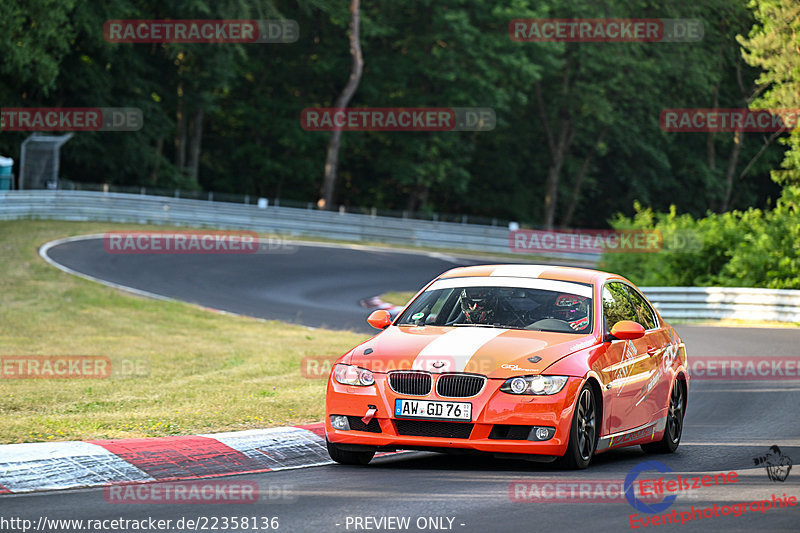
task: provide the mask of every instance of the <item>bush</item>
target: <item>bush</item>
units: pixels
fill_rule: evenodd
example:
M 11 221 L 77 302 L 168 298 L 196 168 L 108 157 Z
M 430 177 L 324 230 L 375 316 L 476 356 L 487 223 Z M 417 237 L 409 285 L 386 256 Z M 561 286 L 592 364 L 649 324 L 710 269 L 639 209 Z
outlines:
M 604 269 L 624 275 L 636 283 L 645 286 L 730 286 L 800 289 L 800 186 L 785 188 L 775 208 L 771 210 L 752 209 L 718 214 L 709 213 L 706 217 L 694 219 L 688 214 L 678 215 L 673 205 L 668 213 L 657 213 L 636 203 L 634 216 L 630 218 L 619 215 L 610 222 L 615 229 L 656 229 L 663 235 L 665 246 L 661 252 L 655 253 L 604 254 L 601 264 Z

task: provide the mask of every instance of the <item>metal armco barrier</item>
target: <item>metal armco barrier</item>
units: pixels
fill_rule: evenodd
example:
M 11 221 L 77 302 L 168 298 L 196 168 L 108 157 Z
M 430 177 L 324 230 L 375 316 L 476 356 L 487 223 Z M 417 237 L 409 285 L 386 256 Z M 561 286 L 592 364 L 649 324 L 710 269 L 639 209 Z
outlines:
M 386 217 L 272 206 L 262 208 L 252 205 L 130 194 L 83 191 L 63 191 L 29 190 L 0 192 L 0 220 L 43 219 L 74 221 L 101 221 L 245 230 L 301 237 L 313 237 L 355 242 L 364 242 L 493 253 L 509 254 L 508 229 L 503 227 Z M 647 296 L 666 319 L 732 319 L 800 322 L 800 290 L 776 290 L 743 288 L 641 287 Z M 552 259 L 592 265 L 600 258 L 597 254 L 548 253 Z M 528 259 L 520 253 L 520 260 Z
M 800 290 L 784 290 L 748 288 L 702 287 L 640 287 L 646 296 L 650 299 L 664 318 L 693 320 L 716 319 L 762 320 L 784 322 L 800 322 Z
M 505 227 L 432 221 L 274 206 L 262 208 L 255 205 L 119 193 L 108 193 L 89 191 L 64 191 L 31 190 L 0 192 L 0 220 L 11 220 L 25 218 L 79 221 L 101 221 L 245 230 L 299 237 L 313 237 L 355 242 L 364 242 L 494 253 L 511 253 L 508 242 L 509 230 Z M 552 253 L 548 257 L 589 265 L 594 264 L 599 258 L 599 254 L 567 253 Z M 520 254 L 520 260 L 529 260 L 524 254 Z

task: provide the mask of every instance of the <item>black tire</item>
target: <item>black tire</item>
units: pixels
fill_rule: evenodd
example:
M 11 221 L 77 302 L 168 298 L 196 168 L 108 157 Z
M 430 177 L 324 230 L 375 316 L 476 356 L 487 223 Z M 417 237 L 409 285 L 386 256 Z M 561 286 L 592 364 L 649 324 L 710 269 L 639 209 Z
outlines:
M 369 464 L 375 454 L 375 451 L 353 451 L 343 450 L 337 445 L 326 440 L 327 449 L 331 459 L 338 463 L 348 465 L 359 465 L 361 466 Z
M 591 386 L 587 383 L 583 387 L 579 393 L 575 408 L 566 452 L 557 462 L 558 466 L 568 469 L 584 469 L 588 467 L 597 445 L 598 411 L 596 398 Z
M 641 445 L 641 448 L 648 453 L 672 453 L 676 451 L 679 445 L 682 434 L 683 423 L 683 419 L 685 412 L 686 398 L 685 389 L 681 380 L 676 380 L 671 391 L 670 400 L 665 431 L 661 440 L 654 442 Z

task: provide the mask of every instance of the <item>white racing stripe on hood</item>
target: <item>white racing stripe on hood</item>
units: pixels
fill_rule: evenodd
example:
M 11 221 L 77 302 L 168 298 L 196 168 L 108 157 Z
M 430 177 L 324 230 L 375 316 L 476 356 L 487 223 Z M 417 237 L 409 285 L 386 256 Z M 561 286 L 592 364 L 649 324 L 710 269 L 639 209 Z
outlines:
M 414 361 L 413 368 L 433 372 L 462 372 L 469 361 L 482 346 L 509 329 L 464 326 L 455 329 L 442 335 L 429 343 L 422 349 Z

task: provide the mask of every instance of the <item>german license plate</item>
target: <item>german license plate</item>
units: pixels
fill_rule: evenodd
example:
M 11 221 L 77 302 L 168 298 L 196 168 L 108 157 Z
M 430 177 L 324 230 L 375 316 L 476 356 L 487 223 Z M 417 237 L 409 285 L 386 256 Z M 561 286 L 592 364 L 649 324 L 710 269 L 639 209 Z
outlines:
M 453 402 L 422 400 L 400 399 L 395 399 L 395 417 L 402 418 L 416 418 L 458 420 L 471 421 L 471 403 L 465 402 Z

